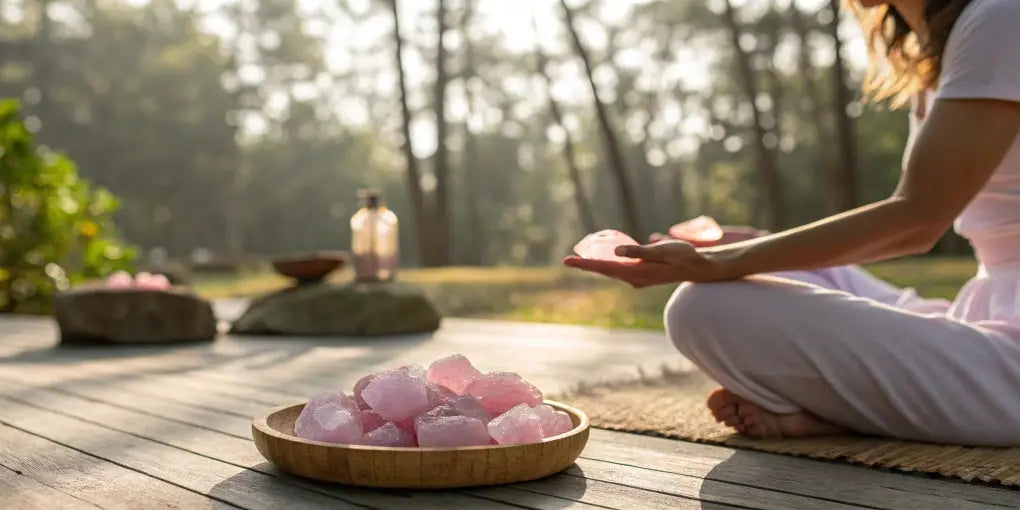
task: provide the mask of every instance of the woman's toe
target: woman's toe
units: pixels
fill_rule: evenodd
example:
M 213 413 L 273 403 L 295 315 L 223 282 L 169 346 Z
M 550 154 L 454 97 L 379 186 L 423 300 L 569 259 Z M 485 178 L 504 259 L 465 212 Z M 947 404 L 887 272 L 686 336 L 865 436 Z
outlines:
M 767 433 L 767 429 L 765 425 L 760 423 L 755 423 L 754 425 L 750 425 L 746 427 L 746 431 L 744 433 L 753 437 L 758 438 L 762 438 L 766 437 Z

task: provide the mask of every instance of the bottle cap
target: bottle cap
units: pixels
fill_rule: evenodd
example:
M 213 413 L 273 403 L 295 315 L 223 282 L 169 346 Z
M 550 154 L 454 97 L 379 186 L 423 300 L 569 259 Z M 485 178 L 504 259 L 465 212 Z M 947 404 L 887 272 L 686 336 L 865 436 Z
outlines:
M 380 198 L 380 194 L 377 189 L 366 188 L 358 190 L 358 197 L 362 207 L 374 208 L 379 206 L 381 201 Z

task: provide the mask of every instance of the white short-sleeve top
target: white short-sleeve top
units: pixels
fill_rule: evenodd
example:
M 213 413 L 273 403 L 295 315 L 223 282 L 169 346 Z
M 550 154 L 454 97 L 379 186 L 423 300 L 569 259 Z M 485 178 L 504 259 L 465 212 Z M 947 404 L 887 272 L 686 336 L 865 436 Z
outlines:
M 958 217 L 954 225 L 956 231 L 971 242 L 981 266 L 979 274 L 962 288 L 947 314 L 955 318 L 1009 331 L 1020 338 L 1020 132 L 1007 153 L 985 186 Z M 911 116 L 911 142 L 923 122 L 923 103 L 931 104 L 940 99 L 986 99 L 1020 102 L 1020 0 L 973 0 L 961 14 L 951 32 L 942 60 L 942 68 L 936 89 L 924 95 Z M 982 126 L 965 126 L 966 129 L 982 130 Z

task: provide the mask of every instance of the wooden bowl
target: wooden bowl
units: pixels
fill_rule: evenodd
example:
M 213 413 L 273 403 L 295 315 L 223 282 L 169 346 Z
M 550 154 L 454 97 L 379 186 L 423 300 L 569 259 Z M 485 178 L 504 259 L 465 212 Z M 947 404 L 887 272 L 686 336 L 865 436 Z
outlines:
M 572 465 L 585 447 L 589 434 L 589 419 L 582 411 L 554 401 L 545 401 L 549 405 L 570 415 L 575 426 L 569 432 L 546 439 L 539 443 L 451 448 L 420 448 L 343 445 L 306 440 L 294 435 L 293 426 L 305 403 L 283 406 L 255 419 L 252 425 L 253 438 L 260 453 L 268 460 L 285 471 L 301 476 L 323 481 L 370 487 L 413 489 L 438 489 L 503 484 L 537 479 L 557 473 Z
M 293 255 L 274 259 L 272 263 L 274 269 L 277 273 L 297 280 L 304 283 L 308 283 L 321 281 L 328 275 L 346 262 L 346 254 L 342 252 L 328 252 L 324 251 L 304 254 Z

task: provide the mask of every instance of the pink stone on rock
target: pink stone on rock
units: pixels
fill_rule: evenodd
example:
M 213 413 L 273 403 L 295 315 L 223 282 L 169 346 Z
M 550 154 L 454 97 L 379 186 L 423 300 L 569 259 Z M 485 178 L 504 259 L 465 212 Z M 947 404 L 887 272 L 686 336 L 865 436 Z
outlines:
M 135 277 L 134 282 L 135 286 L 142 289 L 159 290 L 166 290 L 172 288 L 167 277 L 161 274 L 151 274 L 147 272 L 139 272 Z
M 488 423 L 487 428 L 490 435 L 499 444 L 514 444 L 539 442 L 545 437 L 543 432 L 542 419 L 528 404 L 520 404 L 493 419 Z
M 118 271 L 112 274 L 105 280 L 105 287 L 112 289 L 120 289 L 132 287 L 134 283 L 133 277 L 128 273 L 124 271 Z
M 462 395 L 470 383 L 481 374 L 464 355 L 457 354 L 435 360 L 428 368 L 427 377 L 430 382 L 446 387 L 458 395 Z
M 478 399 L 484 409 L 494 415 L 499 415 L 519 404 L 527 404 L 532 407 L 543 403 L 543 396 L 540 390 L 521 378 L 518 374 L 509 372 L 492 372 L 478 377 L 468 388 L 466 393 Z
M 361 414 L 363 427 L 363 431 L 366 433 L 376 429 L 387 423 L 383 418 L 373 411 L 369 410 L 361 410 Z
M 615 230 L 604 230 L 590 234 L 585 237 L 574 246 L 574 252 L 579 256 L 586 259 L 591 259 L 621 262 L 636 262 L 636 260 L 631 258 L 617 256 L 614 251 L 618 246 L 633 245 L 638 245 L 639 243 L 625 233 Z
M 442 386 L 428 382 L 426 385 L 426 390 L 429 410 L 430 409 L 449 403 L 452 399 L 457 397 L 457 395 L 448 389 Z
M 393 370 L 377 373 L 361 392 L 362 398 L 377 414 L 387 421 L 400 422 L 416 416 L 428 410 L 428 397 L 426 389 L 425 370 L 417 367 L 420 373 L 404 367 Z
M 699 217 L 674 225 L 668 230 L 671 237 L 689 242 L 696 245 L 701 245 L 714 243 L 722 239 L 724 233 L 722 229 L 714 219 L 708 216 L 699 216 Z
M 568 414 L 562 411 L 557 410 L 549 405 L 544 404 L 533 408 L 534 412 L 538 415 L 542 423 L 544 437 L 550 437 L 559 435 L 567 432 L 573 429 L 573 422 Z
M 375 374 L 370 374 L 363 377 L 357 381 L 354 387 L 353 392 L 355 400 L 360 409 L 365 410 L 371 407 L 363 400 L 362 393 L 364 389 L 375 376 Z
M 398 427 L 391 422 L 387 422 L 382 426 L 365 434 L 362 438 L 361 444 L 375 446 L 400 447 L 410 447 L 417 446 L 412 434 Z
M 299 437 L 310 440 L 346 444 L 357 444 L 361 439 L 363 428 L 360 411 L 352 398 L 339 391 L 331 391 L 312 397 L 302 410 L 295 423 L 295 434 Z
M 419 447 L 455 447 L 488 445 L 493 443 L 483 422 L 477 419 L 463 416 L 437 416 L 429 417 L 421 416 L 415 422 L 415 428 Z

